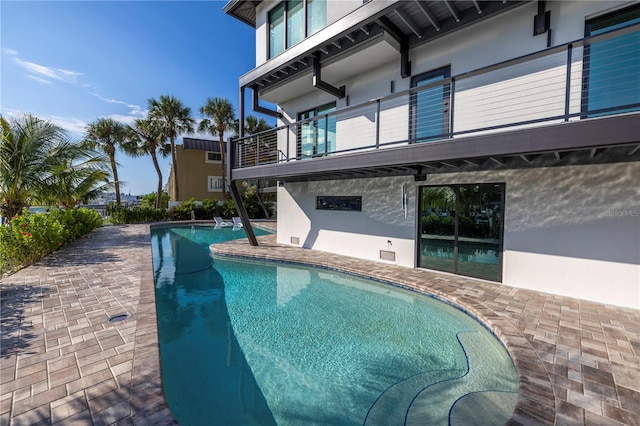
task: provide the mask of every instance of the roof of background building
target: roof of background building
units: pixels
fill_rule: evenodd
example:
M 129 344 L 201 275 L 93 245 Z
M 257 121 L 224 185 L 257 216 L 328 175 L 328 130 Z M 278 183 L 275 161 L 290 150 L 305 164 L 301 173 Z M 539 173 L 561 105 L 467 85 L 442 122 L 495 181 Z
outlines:
M 220 145 L 219 141 L 200 139 L 183 137 L 183 148 L 185 149 L 200 150 L 205 151 L 220 152 Z

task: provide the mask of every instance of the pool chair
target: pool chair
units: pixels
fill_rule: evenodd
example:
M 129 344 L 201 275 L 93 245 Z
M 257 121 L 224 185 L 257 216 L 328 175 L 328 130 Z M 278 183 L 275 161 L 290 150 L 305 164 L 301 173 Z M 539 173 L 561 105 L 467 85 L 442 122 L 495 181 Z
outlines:
M 240 218 L 238 217 L 234 217 L 232 218 L 233 222 L 233 226 L 236 227 L 243 227 L 243 225 Z
M 234 225 L 235 224 L 231 222 L 227 222 L 222 219 L 222 217 L 214 217 L 214 220 L 216 224 L 216 227 L 233 227 Z

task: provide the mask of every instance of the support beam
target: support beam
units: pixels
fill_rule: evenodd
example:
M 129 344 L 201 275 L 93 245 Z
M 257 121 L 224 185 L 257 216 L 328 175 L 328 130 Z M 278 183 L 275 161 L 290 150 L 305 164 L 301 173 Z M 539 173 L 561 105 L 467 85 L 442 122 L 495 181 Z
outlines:
M 416 22 L 403 10 L 403 9 L 399 8 L 394 10 L 396 14 L 409 28 L 413 32 L 417 38 L 422 38 L 422 31 Z
M 387 17 L 384 16 L 378 19 L 378 23 L 382 29 L 390 35 L 400 44 L 401 62 L 401 76 L 404 78 L 411 76 L 411 63 L 409 60 L 409 41 L 407 36 Z
M 318 88 L 327 92 L 341 99 L 345 97 L 345 86 L 338 88 L 326 82 L 322 81 L 321 76 L 321 71 L 320 54 L 316 52 L 313 57 L 313 72 L 312 83 L 314 87 Z
M 450 12 L 452 16 L 455 20 L 456 22 L 460 22 L 460 18 L 453 4 L 451 4 L 448 0 L 444 0 L 445 5 L 446 5 Z
M 239 191 L 236 184 L 237 181 L 229 181 L 228 189 L 234 201 L 238 214 L 241 219 L 243 226 L 243 228 L 251 245 L 254 246 L 259 246 L 254 232 L 246 209 L 244 205 Z
M 473 0 L 473 4 L 474 4 L 479 15 L 480 14 L 482 13 L 482 9 L 477 0 Z
M 254 111 L 266 115 L 278 118 L 281 118 L 282 116 L 281 112 L 276 111 L 263 107 L 259 105 L 258 89 L 255 85 L 252 87 L 253 99 L 253 104 L 252 106 Z M 241 126 L 242 128 L 242 123 Z
M 440 26 L 439 22 L 429 9 L 428 5 L 423 1 L 415 1 L 422 12 L 430 22 L 436 31 L 440 31 Z

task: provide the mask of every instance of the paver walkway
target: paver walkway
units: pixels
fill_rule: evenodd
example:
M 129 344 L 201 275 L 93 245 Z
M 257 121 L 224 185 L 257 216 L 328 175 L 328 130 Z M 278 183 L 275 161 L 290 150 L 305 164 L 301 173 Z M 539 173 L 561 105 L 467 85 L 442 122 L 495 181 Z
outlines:
M 87 237 L 71 244 L 41 262 L 0 281 L 1 294 L 0 425 L 47 424 L 81 425 L 132 424 L 154 425 L 175 424 L 163 397 L 160 371 L 149 225 L 102 227 Z M 222 254 L 310 263 L 393 282 L 401 286 L 431 293 L 458 305 L 490 324 L 511 352 L 521 380 L 518 405 L 511 422 L 526 424 L 619 424 L 640 425 L 640 311 L 497 285 L 477 280 L 365 261 L 276 244 L 275 236 L 259 237 L 261 247 L 250 247 L 245 239 L 215 246 L 215 250 Z M 132 315 L 123 321 L 109 323 L 108 319 L 121 314 Z

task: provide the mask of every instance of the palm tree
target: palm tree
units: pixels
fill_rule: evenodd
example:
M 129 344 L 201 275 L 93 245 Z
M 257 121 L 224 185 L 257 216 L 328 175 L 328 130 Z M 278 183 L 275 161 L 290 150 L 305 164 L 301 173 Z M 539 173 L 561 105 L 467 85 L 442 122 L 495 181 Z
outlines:
M 148 100 L 149 114 L 149 118 L 153 119 L 159 122 L 165 136 L 169 137 L 172 157 L 173 183 L 175 201 L 180 200 L 179 196 L 178 179 L 178 170 L 176 158 L 176 151 L 175 140 L 178 135 L 182 133 L 190 133 L 194 131 L 195 120 L 191 116 L 191 109 L 183 105 L 182 102 L 173 96 L 161 95 L 158 101 L 153 98 Z
M 227 98 L 207 98 L 206 104 L 199 109 L 200 113 L 206 117 L 199 124 L 198 130 L 202 132 L 209 132 L 211 135 L 219 137 L 220 148 L 222 160 L 222 172 L 223 198 L 226 198 L 226 186 L 225 182 L 226 178 L 224 132 L 234 128 L 235 118 L 234 108 L 232 104 Z
M 89 148 L 103 152 L 108 156 L 111 167 L 116 195 L 116 205 L 121 206 L 120 187 L 120 182 L 118 177 L 117 164 L 115 157 L 117 149 L 121 148 L 126 154 L 133 155 L 135 152 L 134 148 L 129 144 L 127 139 L 128 133 L 128 127 L 124 124 L 109 118 L 100 118 L 89 124 L 83 145 Z
M 55 204 L 67 208 L 73 208 L 81 202 L 86 203 L 113 188 L 114 183 L 109 181 L 109 161 L 106 156 L 98 155 L 87 150 L 76 150 L 75 158 L 68 158 L 61 161 L 55 166 L 52 173 L 45 181 L 47 191 L 40 196 L 41 201 L 48 205 Z
M 72 143 L 63 129 L 52 123 L 28 114 L 21 117 L 7 120 L 0 115 L 0 124 L 2 128 L 2 139 L 0 143 L 0 211 L 3 217 L 11 217 L 21 212 L 24 207 L 28 207 L 32 201 L 38 199 L 46 190 L 46 178 L 50 176 L 57 164 L 74 155 L 73 151 L 78 149 L 78 145 Z
M 162 208 L 162 174 L 157 157 L 158 151 L 164 157 L 168 156 L 170 148 L 164 143 L 166 139 L 161 126 L 159 122 L 149 118 L 144 119 L 136 119 L 133 126 L 130 126 L 131 131 L 130 136 L 131 141 L 137 146 L 139 155 L 143 155 L 150 154 L 156 171 L 158 176 L 158 181 L 157 194 L 155 202 L 155 207 L 159 209 Z
M 270 129 L 274 127 L 267 123 L 265 119 L 263 118 L 258 119 L 258 118 L 252 115 L 248 115 L 245 120 L 244 129 L 245 135 L 251 135 L 265 131 Z M 234 122 L 235 138 L 239 138 L 239 121 L 237 118 Z

